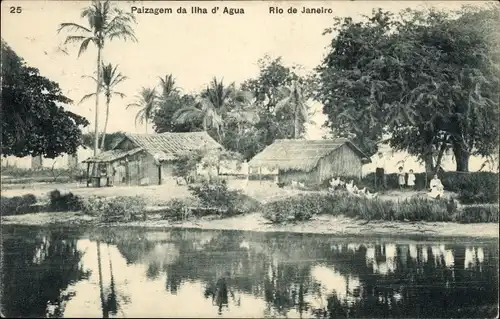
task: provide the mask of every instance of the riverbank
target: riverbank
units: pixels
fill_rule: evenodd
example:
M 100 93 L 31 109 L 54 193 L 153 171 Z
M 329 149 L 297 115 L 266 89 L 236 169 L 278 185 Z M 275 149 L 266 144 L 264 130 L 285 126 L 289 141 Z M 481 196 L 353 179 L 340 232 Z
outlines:
M 37 213 L 2 217 L 2 225 L 58 226 L 95 226 L 118 227 L 165 228 L 193 228 L 207 230 L 236 230 L 262 232 L 283 232 L 328 234 L 342 236 L 357 236 L 361 237 L 372 236 L 397 237 L 408 236 L 422 236 L 428 238 L 463 237 L 487 238 L 492 239 L 499 237 L 498 223 L 482 223 L 466 224 L 447 222 L 404 222 L 382 221 L 367 221 L 339 216 L 327 216 L 323 215 L 315 216 L 309 221 L 279 225 L 271 223 L 264 218 L 261 213 L 256 213 L 221 219 L 209 216 L 180 222 L 173 222 L 160 219 L 159 214 L 151 213 L 146 221 L 138 221 L 101 224 L 96 217 L 88 216 L 78 212 L 54 212 L 50 213 Z

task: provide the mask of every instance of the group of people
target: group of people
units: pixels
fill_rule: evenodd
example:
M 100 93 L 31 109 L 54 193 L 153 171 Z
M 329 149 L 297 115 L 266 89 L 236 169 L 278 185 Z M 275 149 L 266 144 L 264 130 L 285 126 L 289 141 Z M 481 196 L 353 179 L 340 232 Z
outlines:
M 384 157 L 383 153 L 379 152 L 378 157 L 377 165 L 375 173 L 375 188 L 387 188 L 386 179 L 386 161 Z M 403 167 L 399 166 L 397 174 L 398 178 L 398 184 L 401 190 L 406 188 L 415 189 L 416 185 L 416 177 L 413 170 L 411 169 L 406 173 Z M 443 197 L 444 193 L 444 187 L 442 183 L 437 174 L 435 174 L 431 180 L 429 184 L 429 190 L 428 196 L 435 198 Z

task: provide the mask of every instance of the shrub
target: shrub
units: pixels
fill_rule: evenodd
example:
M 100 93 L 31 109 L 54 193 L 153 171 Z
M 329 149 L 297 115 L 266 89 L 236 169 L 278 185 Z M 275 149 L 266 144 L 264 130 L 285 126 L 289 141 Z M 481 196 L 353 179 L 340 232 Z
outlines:
M 464 206 L 463 210 L 457 216 L 456 221 L 464 223 L 479 223 L 490 222 L 499 223 L 499 205 L 467 205 L 469 206 Z
M 257 210 L 260 204 L 255 200 L 245 195 L 239 190 L 228 190 L 227 183 L 225 180 L 213 179 L 214 180 L 204 181 L 198 185 L 190 185 L 189 189 L 195 198 L 199 200 L 201 206 L 205 209 L 209 210 L 214 209 L 224 213 L 227 216 L 249 212 L 254 209 Z
M 35 195 L 31 194 L 27 194 L 22 196 L 8 197 L 0 197 L 0 211 L 3 216 L 13 215 L 32 212 L 31 206 L 37 203 L 37 199 Z
M 487 172 L 473 172 L 469 173 L 459 172 L 446 172 L 442 178 L 442 183 L 446 190 L 453 192 L 458 193 L 458 198 L 462 204 L 483 203 L 498 203 L 499 185 L 499 176 L 497 173 Z
M 70 192 L 63 194 L 57 189 L 49 192 L 49 199 L 50 201 L 49 206 L 50 210 L 55 211 L 77 211 L 82 210 L 83 207 L 82 202 L 82 198 Z
M 455 211 L 449 207 L 449 203 L 443 199 L 436 199 L 412 198 L 397 203 L 397 207 L 395 210 L 395 219 L 399 220 L 420 221 L 452 221 Z
M 146 202 L 145 198 L 138 196 L 119 196 L 111 198 L 95 197 L 90 197 L 82 201 L 83 211 L 85 214 L 97 216 L 104 222 L 125 221 L 138 220 L 140 215 L 144 220 L 146 217 L 146 211 L 145 213 Z
M 198 206 L 195 200 L 189 199 L 176 199 L 178 198 L 167 201 L 164 205 L 168 207 L 168 209 L 162 216 L 163 219 L 178 220 L 182 220 L 188 217 L 191 213 L 190 208 Z
M 314 193 L 309 194 L 301 194 L 297 196 L 282 199 L 266 203 L 263 207 L 263 213 L 264 217 L 274 223 L 281 223 L 289 221 L 302 221 L 309 220 L 316 214 L 324 214 L 330 211 L 334 202 L 333 195 Z

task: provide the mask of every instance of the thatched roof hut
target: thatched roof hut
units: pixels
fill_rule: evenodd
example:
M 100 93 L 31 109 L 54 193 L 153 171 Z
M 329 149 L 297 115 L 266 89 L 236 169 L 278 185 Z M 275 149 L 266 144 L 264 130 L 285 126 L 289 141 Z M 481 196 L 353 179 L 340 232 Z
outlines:
M 258 168 L 263 167 L 271 169 L 278 169 L 279 173 L 280 181 L 285 182 L 289 180 L 302 181 L 310 183 L 320 183 L 327 179 L 338 176 L 361 177 L 361 168 L 363 164 L 371 162 L 369 157 L 363 153 L 360 149 L 347 139 L 319 140 L 287 140 L 283 139 L 276 141 L 254 157 L 249 163 L 250 168 Z

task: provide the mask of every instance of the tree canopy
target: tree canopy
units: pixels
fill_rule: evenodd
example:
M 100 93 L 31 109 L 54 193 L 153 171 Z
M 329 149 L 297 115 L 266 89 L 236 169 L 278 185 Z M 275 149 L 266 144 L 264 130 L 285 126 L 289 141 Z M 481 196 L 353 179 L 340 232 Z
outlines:
M 64 109 L 63 105 L 70 104 L 71 100 L 62 94 L 58 84 L 40 75 L 38 69 L 27 66 L 23 60 L 10 47 L 2 38 L 1 48 L 2 58 L 2 141 L 1 152 L 3 156 L 12 155 L 20 157 L 31 155 L 35 156 L 42 155 L 48 158 L 54 158 L 64 153 L 74 154 L 82 142 L 82 135 L 81 128 L 89 124 L 85 118 Z
M 328 117 L 328 124 L 337 136 L 349 136 L 367 152 L 373 154 L 383 135 L 388 133 L 390 145 L 396 149 L 408 151 L 426 161 L 428 169 L 435 170 L 444 152 L 449 149 L 453 150 L 459 171 L 468 171 L 468 159 L 470 155 L 490 155 L 498 145 L 498 125 L 500 72 L 499 65 L 500 48 L 499 44 L 500 10 L 497 5 L 485 8 L 465 7 L 456 12 L 443 12 L 432 9 L 424 11 L 406 9 L 397 16 L 379 9 L 361 22 L 355 22 L 350 18 L 336 19 L 335 25 L 324 33 L 338 33 L 333 39 L 327 56 L 317 70 L 320 84 L 317 97 L 324 105 L 324 112 Z M 432 161 L 437 156 L 437 162 Z

